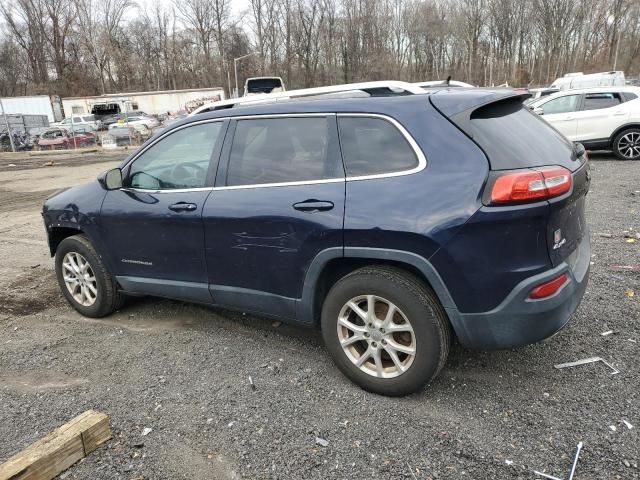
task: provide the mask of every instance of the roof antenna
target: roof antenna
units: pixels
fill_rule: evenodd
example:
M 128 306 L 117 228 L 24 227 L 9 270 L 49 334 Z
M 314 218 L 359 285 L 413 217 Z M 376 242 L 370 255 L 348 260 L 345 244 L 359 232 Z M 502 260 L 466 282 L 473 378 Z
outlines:
M 452 77 L 453 76 L 449 75 L 446 80 L 445 84 L 447 85 L 445 86 L 450 86 L 450 82 L 452 78 Z

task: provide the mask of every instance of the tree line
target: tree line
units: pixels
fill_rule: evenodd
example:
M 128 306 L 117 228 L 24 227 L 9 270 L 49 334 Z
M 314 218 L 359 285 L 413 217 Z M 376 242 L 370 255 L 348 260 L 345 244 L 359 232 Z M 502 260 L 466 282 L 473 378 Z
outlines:
M 546 85 L 566 72 L 620 70 L 636 75 L 640 69 L 640 0 L 249 0 L 243 12 L 232 11 L 231 0 L 175 0 L 171 3 L 144 7 L 131 0 L 0 0 L 0 95 L 56 94 L 63 96 L 93 95 L 113 92 L 233 86 L 233 59 L 249 53 L 253 54 L 239 63 L 240 83 L 246 76 L 281 75 L 289 88 L 386 79 L 418 81 L 451 77 L 478 85 Z

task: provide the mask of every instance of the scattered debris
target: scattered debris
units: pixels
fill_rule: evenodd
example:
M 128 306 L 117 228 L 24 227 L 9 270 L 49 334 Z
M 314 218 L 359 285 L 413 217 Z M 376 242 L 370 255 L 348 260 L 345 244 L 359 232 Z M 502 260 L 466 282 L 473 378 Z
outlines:
M 605 238 L 612 238 L 613 236 L 612 234 L 608 233 L 598 233 L 598 236 Z
M 615 425 L 614 425 L 610 425 L 609 427 L 610 431 L 611 429 L 614 433 L 617 429 Z
M 146 436 L 153 431 L 153 429 L 149 427 L 145 427 L 143 430 L 141 435 L 144 436 Z
M 633 429 L 633 425 L 627 421 L 626 420 L 622 420 L 622 422 L 629 430 Z
M 133 447 L 136 448 L 143 448 L 144 446 L 144 442 L 140 441 L 133 443 Z
M 511 466 L 514 462 L 511 460 L 505 460 L 506 465 Z
M 16 167 L 16 164 L 11 163 L 11 164 L 6 165 L 9 167 Z
M 611 265 L 610 267 L 612 270 L 623 271 L 640 271 L 640 265 Z
M 627 339 L 628 341 L 633 343 L 637 343 L 637 341 L 633 339 Z
M 211 424 L 214 420 L 213 418 L 207 418 L 206 422 L 207 424 Z
M 231 428 L 236 422 L 234 421 L 230 421 L 232 422 L 229 422 L 227 426 L 229 427 L 227 428 Z
M 44 164 L 42 165 L 48 167 L 52 166 L 56 166 L 58 164 L 52 160 Z
M 616 333 L 612 330 L 607 330 L 609 331 L 602 332 L 601 335 L 602 336 L 606 336 Z
M 629 461 L 625 459 L 624 458 L 623 463 L 625 466 L 625 467 L 629 468 L 631 466 Z
M 31 265 L 30 268 L 33 269 L 40 267 L 40 264 L 34 264 L 36 265 Z
M 577 447 L 573 464 L 571 469 L 570 472 L 568 480 L 573 480 L 580 452 L 583 446 L 583 442 L 579 442 L 577 446 Z
M 628 288 L 625 291 L 625 295 L 629 298 L 633 298 L 635 296 L 635 292 L 632 289 Z
M 282 322 L 280 321 L 273 321 L 272 323 L 272 327 L 278 328 L 277 327 L 281 326 Z
M 111 433 L 109 425 L 109 418 L 106 414 L 90 410 L 76 417 L 5 461 L 0 466 L 0 479 L 8 479 L 27 478 L 45 480 L 54 478 L 88 455 L 111 438 Z
M 628 238 L 624 241 L 627 243 L 635 243 L 637 241 L 636 238 Z
M 593 363 L 601 361 L 606 365 L 612 370 L 612 375 L 618 374 L 620 372 L 617 369 L 600 357 L 592 357 L 584 359 L 577 361 L 554 365 L 555 368 L 559 369 L 577 366 Z
M 250 385 L 252 390 L 256 390 L 256 387 L 251 376 L 248 377 L 249 383 Z
M 323 438 L 316 436 L 315 439 L 316 444 L 317 444 L 323 447 L 327 447 L 329 445 L 329 441 Z
M 551 475 L 550 475 L 534 470 L 533 473 L 535 474 L 551 480 L 563 480 L 559 478 Z

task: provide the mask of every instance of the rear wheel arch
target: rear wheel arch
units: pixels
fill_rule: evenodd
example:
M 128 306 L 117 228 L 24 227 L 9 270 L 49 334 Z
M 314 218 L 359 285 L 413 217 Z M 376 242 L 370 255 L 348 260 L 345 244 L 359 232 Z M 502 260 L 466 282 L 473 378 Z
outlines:
M 617 136 L 622 132 L 626 130 L 633 129 L 640 129 L 640 122 L 636 122 L 627 124 L 624 125 L 619 127 L 613 132 L 609 138 L 609 143 L 612 148 L 613 144 Z
M 404 251 L 372 248 L 354 248 L 346 247 L 342 256 L 342 248 L 331 249 L 323 251 L 315 258 L 307 272 L 303 288 L 302 299 L 298 313 L 298 319 L 305 323 L 318 325 L 323 302 L 332 286 L 337 282 L 354 271 L 364 267 L 389 267 L 405 273 L 417 279 L 433 292 L 445 311 L 457 308 L 442 279 L 435 269 L 425 258 L 413 253 Z

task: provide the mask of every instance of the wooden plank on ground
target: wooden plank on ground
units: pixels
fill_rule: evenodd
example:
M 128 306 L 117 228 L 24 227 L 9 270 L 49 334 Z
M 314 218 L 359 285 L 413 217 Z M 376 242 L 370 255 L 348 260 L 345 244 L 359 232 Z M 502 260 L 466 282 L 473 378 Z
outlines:
M 102 444 L 111 438 L 108 415 L 90 410 L 81 414 L 28 447 L 10 458 L 4 463 L 0 465 L 0 480 L 50 480 L 90 453 Z

